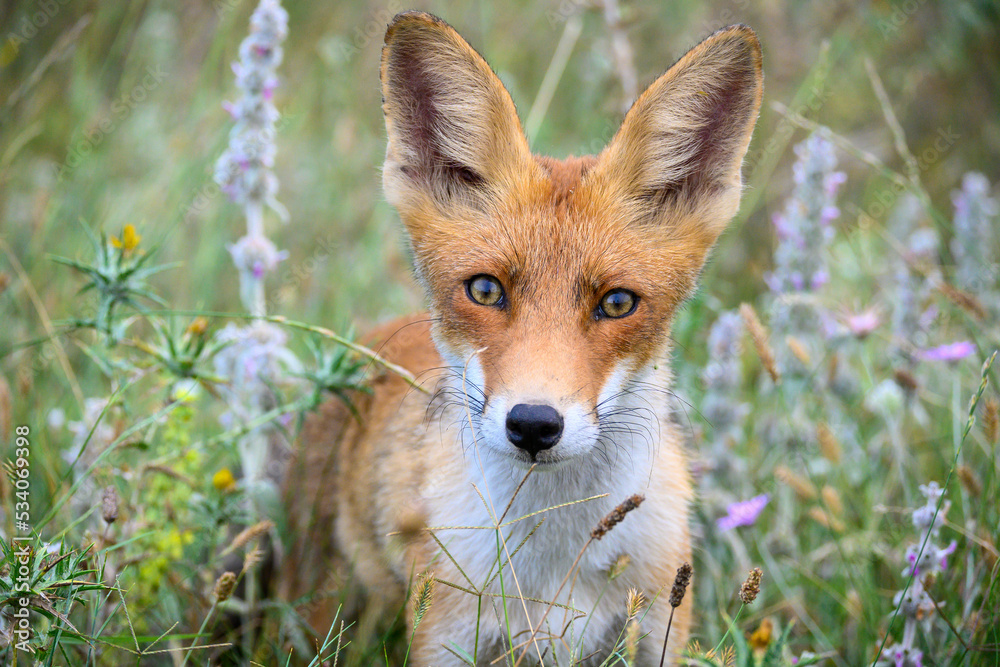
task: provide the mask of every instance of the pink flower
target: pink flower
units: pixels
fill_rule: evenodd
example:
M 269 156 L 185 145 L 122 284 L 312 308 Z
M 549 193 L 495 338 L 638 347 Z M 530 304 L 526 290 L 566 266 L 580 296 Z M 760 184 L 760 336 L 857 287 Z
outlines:
M 951 362 L 960 360 L 975 353 L 976 349 L 975 345 L 968 341 L 961 341 L 923 350 L 918 352 L 918 356 L 921 360 L 928 361 L 942 361 Z
M 727 508 L 727 516 L 717 519 L 717 526 L 720 531 L 727 531 L 740 526 L 752 525 L 769 501 L 769 494 L 762 494 L 751 499 L 730 504 Z
M 880 324 L 880 320 L 877 311 L 873 309 L 868 309 L 859 313 L 851 314 L 846 317 L 846 324 L 852 335 L 860 339 L 863 339 L 873 332 Z

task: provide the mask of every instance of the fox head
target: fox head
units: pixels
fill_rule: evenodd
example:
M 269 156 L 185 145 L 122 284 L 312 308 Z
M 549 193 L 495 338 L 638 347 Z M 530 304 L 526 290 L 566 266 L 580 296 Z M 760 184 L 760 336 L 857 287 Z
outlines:
M 615 136 L 599 155 L 559 160 L 532 155 L 509 93 L 482 57 L 450 26 L 429 14 L 410 12 L 397 15 L 387 29 L 381 62 L 381 81 L 388 142 L 383 187 L 407 229 L 418 277 L 428 294 L 434 340 L 445 362 L 461 377 L 464 401 L 469 405 L 478 443 L 517 462 L 554 465 L 593 453 L 621 404 L 668 354 L 670 319 L 693 288 L 710 248 L 738 208 L 741 192 L 741 166 L 759 110 L 762 93 L 761 50 L 754 32 L 742 25 L 718 31 L 687 53 L 636 100 Z

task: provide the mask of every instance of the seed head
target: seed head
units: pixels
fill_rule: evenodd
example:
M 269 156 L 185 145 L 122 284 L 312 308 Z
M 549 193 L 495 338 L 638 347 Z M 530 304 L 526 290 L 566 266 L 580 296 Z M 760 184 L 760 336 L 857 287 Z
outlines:
M 983 410 L 983 429 L 989 443 L 996 444 L 1000 441 L 1000 402 L 995 398 L 991 396 L 985 400 Z
M 646 602 L 644 593 L 633 587 L 628 589 L 627 593 L 626 602 L 627 618 L 631 620 L 635 619 L 640 613 Z
M 911 394 L 919 388 L 919 383 L 915 376 L 908 370 L 901 368 L 894 371 L 894 379 L 897 385 L 909 394 Z
M 786 336 L 786 343 L 792 353 L 801 364 L 807 368 L 812 367 L 812 361 L 808 351 L 803 342 L 793 336 Z
M 245 546 L 252 541 L 267 533 L 274 527 L 274 523 L 268 519 L 257 523 L 243 530 L 234 538 L 232 543 L 222 552 L 222 555 L 226 555 Z
M 687 588 L 691 580 L 693 569 L 689 562 L 685 562 L 678 568 L 670 595 L 669 600 L 670 606 L 676 608 L 681 604 Z
M 969 466 L 962 464 L 955 470 L 962 484 L 970 495 L 974 497 L 980 496 L 982 492 L 982 484 L 977 474 Z
M 774 471 L 775 477 L 786 484 L 803 500 L 814 500 L 818 494 L 816 488 L 811 481 L 795 472 L 785 465 L 781 464 L 776 467 Z
M 623 553 L 616 558 L 609 569 L 608 574 L 608 580 L 612 581 L 618 578 L 628 567 L 630 565 L 631 559 L 628 554 Z
M 214 587 L 214 596 L 217 602 L 222 602 L 230 598 L 237 582 L 237 578 L 234 572 L 228 571 L 221 575 L 217 580 Z
M 627 665 L 634 665 L 637 653 L 637 646 L 641 633 L 640 625 L 637 620 L 633 619 L 628 624 L 626 633 L 625 644 L 625 656 Z
M 938 287 L 939 290 L 945 297 L 980 321 L 985 320 L 988 315 L 986 310 L 980 301 L 973 295 L 955 287 L 947 283 L 941 283 Z
M 105 522 L 110 525 L 116 521 L 118 517 L 119 496 L 114 486 L 108 485 L 104 490 L 102 496 L 102 517 Z
M 591 538 L 600 540 L 615 526 L 622 521 L 627 513 L 637 508 L 644 500 L 644 496 L 636 494 L 627 498 L 599 522 L 599 524 L 591 531 Z
M 739 597 L 744 604 L 750 604 L 755 600 L 760 590 L 760 583 L 762 575 L 762 571 L 758 566 L 749 571 L 748 577 L 741 586 L 739 593 Z
M 767 331 L 760 321 L 753 307 L 747 303 L 743 303 L 740 307 L 740 313 L 749 332 L 756 351 L 763 365 L 775 383 L 780 382 L 780 374 L 778 370 L 773 352 L 768 342 L 768 335 Z
M 828 460 L 833 463 L 839 463 L 841 456 L 841 447 L 836 437 L 826 422 L 820 422 L 817 426 L 817 438 L 822 455 Z
M 414 590 L 411 599 L 411 603 L 414 615 L 413 622 L 414 629 L 418 626 L 429 609 L 432 603 L 434 584 L 435 580 L 433 574 L 427 573 L 420 577 Z

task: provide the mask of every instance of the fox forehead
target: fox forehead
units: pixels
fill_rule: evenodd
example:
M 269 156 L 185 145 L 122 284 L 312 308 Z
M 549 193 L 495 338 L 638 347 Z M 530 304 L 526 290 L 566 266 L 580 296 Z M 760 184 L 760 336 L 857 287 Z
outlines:
M 699 249 L 665 237 L 662 225 L 644 225 L 632 215 L 627 201 L 614 197 L 585 178 L 597 158 L 593 156 L 573 157 L 562 160 L 534 155 L 539 171 L 485 211 L 459 207 L 411 212 L 425 220 L 407 220 L 408 226 L 422 230 L 413 243 L 418 265 L 434 299 L 480 272 L 500 279 L 509 296 L 517 297 L 518 307 L 543 302 L 547 308 L 558 304 L 562 309 L 597 306 L 595 301 L 610 289 L 625 288 L 654 303 L 668 313 L 686 296 L 690 274 L 699 261 Z

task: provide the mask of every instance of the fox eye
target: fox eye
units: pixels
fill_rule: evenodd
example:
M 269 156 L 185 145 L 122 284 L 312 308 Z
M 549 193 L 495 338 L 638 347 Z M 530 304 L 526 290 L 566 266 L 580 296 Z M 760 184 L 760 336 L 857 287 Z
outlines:
M 504 291 L 498 279 L 488 275 L 481 274 L 471 278 L 466 281 L 466 291 L 470 299 L 476 303 L 486 306 L 503 306 Z
M 614 289 L 607 293 L 601 300 L 599 306 L 599 316 L 611 318 L 621 318 L 631 314 L 637 306 L 639 299 L 633 292 L 623 289 Z

